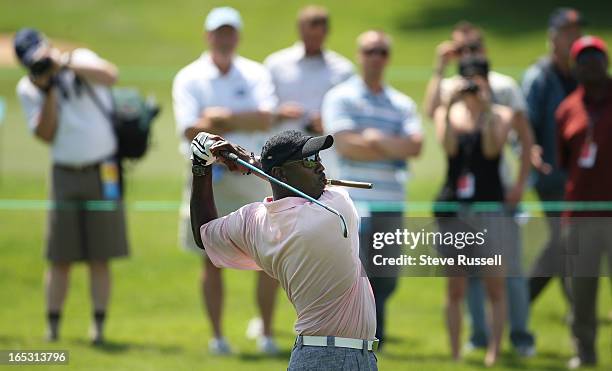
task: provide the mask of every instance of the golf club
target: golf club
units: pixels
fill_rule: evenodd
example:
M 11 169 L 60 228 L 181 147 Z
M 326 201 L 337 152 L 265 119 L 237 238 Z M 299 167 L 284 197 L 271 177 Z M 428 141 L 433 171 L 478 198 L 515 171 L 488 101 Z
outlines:
M 239 158 L 235 153 L 225 152 L 221 152 L 222 156 L 243 166 L 260 175 L 261 175 L 280 186 L 281 186 L 314 203 L 322 207 L 336 215 L 340 218 L 341 225 L 342 231 L 344 238 L 348 238 L 348 229 L 343 215 L 336 210 L 320 202 L 312 197 L 293 187 L 269 175 L 262 170 L 251 164 Z

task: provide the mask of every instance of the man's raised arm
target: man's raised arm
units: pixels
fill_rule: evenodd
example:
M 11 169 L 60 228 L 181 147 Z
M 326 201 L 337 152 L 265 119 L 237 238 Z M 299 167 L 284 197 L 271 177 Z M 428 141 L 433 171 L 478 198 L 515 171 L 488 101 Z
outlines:
M 191 221 L 192 230 L 195 241 L 198 246 L 203 249 L 203 244 L 201 239 L 200 230 L 201 226 L 218 217 L 213 195 L 212 182 L 212 175 L 211 166 L 206 166 L 203 175 L 197 176 L 194 174 L 193 178 L 191 199 L 190 203 Z
M 192 232 L 196 243 L 200 248 L 204 249 L 200 231 L 201 227 L 211 221 L 218 218 L 216 207 L 214 200 L 212 181 L 212 164 L 216 161 L 222 163 L 231 171 L 236 171 L 244 173 L 250 172 L 248 169 L 226 158 L 223 153 L 232 153 L 237 155 L 241 159 L 261 169 L 259 161 L 251 157 L 247 154 L 246 150 L 227 141 L 217 135 L 201 132 L 192 140 L 191 147 L 192 172 L 193 176 L 190 206 Z M 261 177 L 258 173 L 257 176 Z
M 191 145 L 192 157 L 192 188 L 190 204 L 190 212 L 192 231 L 195 242 L 200 248 L 204 249 L 203 243 L 201 239 L 200 227 L 212 220 L 218 218 L 213 192 L 212 181 L 212 164 L 215 160 L 210 151 L 210 146 L 219 137 L 205 133 L 199 133 L 193 140 Z

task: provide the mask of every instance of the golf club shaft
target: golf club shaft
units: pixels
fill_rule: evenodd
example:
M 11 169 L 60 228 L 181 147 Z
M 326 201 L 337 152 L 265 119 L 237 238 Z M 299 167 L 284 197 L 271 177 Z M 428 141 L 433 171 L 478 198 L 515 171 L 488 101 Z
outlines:
M 283 187 L 312 202 L 322 207 L 336 215 L 340 218 L 343 235 L 346 239 L 348 236 L 348 231 L 345 219 L 338 211 L 324 204 L 310 196 L 292 186 L 281 181 L 273 177 L 266 173 L 262 170 L 255 166 L 239 158 L 236 154 L 228 152 L 222 152 L 221 155 L 228 159 L 233 161 L 270 180 L 278 185 Z
M 356 188 L 367 189 L 372 189 L 374 184 L 370 183 L 362 182 L 350 181 L 342 180 L 328 179 L 327 182 L 328 185 L 340 186 Z

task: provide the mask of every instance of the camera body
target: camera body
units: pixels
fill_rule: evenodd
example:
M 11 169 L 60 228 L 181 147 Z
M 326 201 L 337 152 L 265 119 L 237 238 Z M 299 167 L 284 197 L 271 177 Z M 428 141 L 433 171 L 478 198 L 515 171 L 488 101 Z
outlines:
M 471 57 L 462 58 L 459 63 L 459 75 L 463 77 L 466 81 L 466 84 L 462 87 L 460 91 L 465 94 L 477 94 L 480 89 L 479 85 L 472 78 L 479 77 L 486 79 L 488 78 L 489 66 L 487 59 L 475 56 Z
M 50 71 L 53 66 L 53 61 L 48 55 L 42 58 L 34 61 L 30 64 L 27 67 L 31 74 L 36 77 L 45 75 L 46 73 Z
M 489 64 L 486 58 L 479 57 L 468 57 L 462 58 L 459 62 L 459 75 L 465 78 L 470 78 L 475 76 L 479 76 L 484 78 L 488 78 L 489 68 Z

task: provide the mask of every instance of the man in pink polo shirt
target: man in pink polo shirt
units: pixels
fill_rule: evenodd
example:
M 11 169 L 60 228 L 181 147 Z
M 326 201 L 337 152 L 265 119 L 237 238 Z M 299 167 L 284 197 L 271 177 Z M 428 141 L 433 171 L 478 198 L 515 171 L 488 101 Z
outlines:
M 287 131 L 271 137 L 264 146 L 260 162 L 240 148 L 215 135 L 200 135 L 193 141 L 193 189 L 191 201 L 192 228 L 197 245 L 205 249 L 213 264 L 219 267 L 255 270 L 262 270 L 279 281 L 297 311 L 295 330 L 299 334 L 291 355 L 289 370 L 377 370 L 377 364 L 373 351 L 376 346 L 374 334 L 376 329 L 375 302 L 371 288 L 359 258 L 358 227 L 359 220 L 353 202 L 342 188 L 326 186 L 324 167 L 320 162 L 319 151 L 329 148 L 333 143 L 332 136 L 310 137 L 296 131 Z M 221 151 L 231 152 L 259 167 L 269 174 L 340 212 L 346 220 L 349 238 L 344 238 L 337 215 L 271 182 L 272 195 L 261 202 L 251 203 L 224 217 L 218 218 L 214 200 L 210 167 L 197 148 L 210 148 L 210 152 L 232 171 L 248 171 L 219 155 Z

